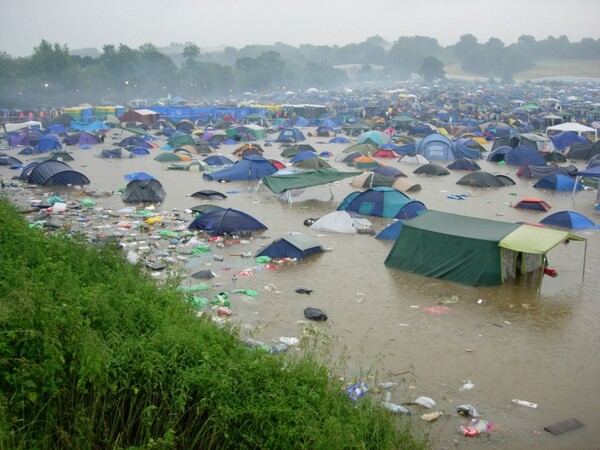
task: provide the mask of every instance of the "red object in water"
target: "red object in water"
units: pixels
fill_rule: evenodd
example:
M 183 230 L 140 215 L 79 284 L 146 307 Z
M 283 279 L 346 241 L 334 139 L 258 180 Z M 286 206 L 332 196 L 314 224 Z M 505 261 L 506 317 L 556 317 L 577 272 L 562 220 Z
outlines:
M 544 274 L 552 277 L 556 277 L 558 276 L 558 272 L 554 269 L 547 267 L 545 267 L 544 270 Z

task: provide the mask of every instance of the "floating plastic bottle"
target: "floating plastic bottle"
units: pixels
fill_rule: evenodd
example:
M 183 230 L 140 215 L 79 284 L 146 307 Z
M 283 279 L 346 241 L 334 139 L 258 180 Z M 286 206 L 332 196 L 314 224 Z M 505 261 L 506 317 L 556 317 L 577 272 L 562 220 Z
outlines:
M 492 425 L 488 421 L 476 419 L 472 419 L 471 425 L 466 426 L 462 426 L 458 429 L 463 435 L 468 436 L 476 436 L 482 433 L 486 433 L 490 431 Z
M 410 415 L 411 413 L 412 412 L 405 407 L 401 405 L 386 401 L 384 401 L 383 403 L 382 401 L 382 406 L 389 411 L 396 414 L 403 414 Z

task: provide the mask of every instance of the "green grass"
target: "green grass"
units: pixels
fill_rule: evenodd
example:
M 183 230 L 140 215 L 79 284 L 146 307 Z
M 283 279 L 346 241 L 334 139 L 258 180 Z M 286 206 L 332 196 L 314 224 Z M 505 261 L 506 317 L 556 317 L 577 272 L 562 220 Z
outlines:
M 342 386 L 324 365 L 317 363 L 309 343 L 306 352 L 295 355 L 274 355 L 245 348 L 234 328 L 219 329 L 209 318 L 199 317 L 191 303 L 176 289 L 177 279 L 158 285 L 138 267 L 125 262 L 121 252 L 114 246 L 94 247 L 62 233 L 46 235 L 43 230 L 29 228 L 14 206 L 0 197 L 0 449 L 131 449 L 136 448 L 201 449 L 291 449 L 427 449 L 427 436 L 413 437 L 410 422 L 389 414 L 367 398 L 355 403 L 339 393 Z

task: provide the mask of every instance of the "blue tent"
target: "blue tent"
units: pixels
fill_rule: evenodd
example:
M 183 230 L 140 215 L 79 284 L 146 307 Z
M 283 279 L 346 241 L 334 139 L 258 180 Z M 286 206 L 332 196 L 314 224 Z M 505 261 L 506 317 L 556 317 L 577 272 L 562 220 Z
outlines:
M 396 240 L 398 237 L 404 224 L 404 220 L 398 220 L 388 225 L 375 236 L 376 239 L 391 240 Z
M 506 146 L 501 146 L 490 152 L 490 153 L 487 157 L 487 161 L 490 161 L 495 162 L 504 161 L 506 156 L 512 149 L 512 147 Z
M 420 140 L 417 145 L 417 153 L 421 154 L 431 161 L 432 160 L 451 160 L 455 159 L 454 148 L 454 143 L 447 137 L 439 133 L 433 133 Z
M 301 260 L 313 254 L 322 253 L 326 250 L 315 240 L 311 237 L 301 234 L 289 234 L 279 239 L 275 240 L 270 244 L 260 249 L 255 256 L 268 256 L 275 259 L 288 258 L 293 258 L 297 260 Z
M 268 228 L 256 219 L 244 212 L 230 208 L 224 208 L 208 212 L 196 218 L 187 228 L 191 230 L 203 230 L 209 234 L 213 235 L 234 234 L 241 235 L 247 232 L 263 230 Z
M 574 143 L 589 143 L 589 140 L 582 136 L 579 136 L 576 132 L 572 131 L 564 131 L 560 133 L 550 137 L 554 146 L 557 150 L 565 150 L 570 147 Z
M 203 179 L 220 181 L 221 180 L 243 180 L 241 181 L 257 180 L 265 176 L 274 174 L 278 169 L 267 159 L 259 155 L 253 154 L 248 154 L 231 166 L 215 172 L 203 174 Z
M 546 225 L 552 225 L 572 229 L 600 229 L 600 226 L 595 224 L 593 221 L 581 214 L 571 211 L 559 211 L 561 212 L 554 213 L 541 220 L 540 223 Z
M 133 173 L 129 173 L 124 175 L 124 178 L 126 181 L 139 180 L 154 179 L 155 177 L 145 172 L 135 172 Z
M 108 130 L 110 127 L 104 123 L 98 120 L 88 123 L 84 123 L 73 121 L 71 122 L 70 127 L 71 129 L 81 131 L 91 132 L 103 130 Z
M 139 137 L 135 136 L 131 136 L 124 139 L 118 143 L 116 145 L 120 147 L 141 147 L 149 149 L 153 148 L 152 144 L 149 143 L 143 139 Z
M 204 160 L 202 161 L 211 166 L 229 166 L 233 164 L 232 160 L 223 155 L 217 154 L 213 155 L 210 155 L 203 159 Z
M 350 142 L 348 138 L 341 136 L 337 136 L 332 138 L 329 140 L 329 143 L 348 143 Z
M 148 149 L 143 147 L 135 147 L 130 150 L 131 157 L 138 156 L 142 156 L 149 155 L 150 153 Z
M 542 166 L 546 165 L 546 161 L 536 148 L 525 145 L 519 145 L 508 152 L 505 157 L 504 161 L 509 165 L 515 165 L 520 166 L 525 163 L 536 166 Z
M 533 187 L 535 188 L 555 190 L 556 191 L 571 191 L 575 188 L 577 190 L 583 190 L 583 186 L 579 183 L 576 183 L 576 180 L 566 175 L 558 173 L 553 173 L 542 178 L 535 183 Z
M 397 189 L 385 186 L 377 186 L 369 189 L 363 192 L 358 191 L 350 194 L 341 202 L 337 209 L 338 211 L 349 210 L 364 215 L 377 216 L 387 218 L 394 218 L 397 214 L 401 213 L 402 208 L 412 200 L 409 197 Z
M 293 142 L 304 141 L 305 137 L 299 129 L 295 128 L 284 128 L 280 133 L 276 141 L 279 142 Z
M 70 166 L 62 161 L 52 160 L 48 160 L 34 165 L 30 164 L 23 168 L 20 178 L 32 184 L 47 186 L 56 185 L 85 185 L 90 184 L 90 180 L 84 175 L 79 172 L 72 170 Z
M 36 143 L 35 148 L 42 151 L 49 151 L 63 148 L 56 136 L 49 134 L 45 135 Z
M 46 134 L 54 134 L 67 133 L 67 129 L 64 125 L 60 124 L 52 124 L 47 127 L 44 131 Z
M 308 151 L 302 151 L 293 156 L 290 162 L 293 163 L 299 162 L 309 158 L 314 158 L 319 156 L 315 153 L 315 152 L 307 150 Z

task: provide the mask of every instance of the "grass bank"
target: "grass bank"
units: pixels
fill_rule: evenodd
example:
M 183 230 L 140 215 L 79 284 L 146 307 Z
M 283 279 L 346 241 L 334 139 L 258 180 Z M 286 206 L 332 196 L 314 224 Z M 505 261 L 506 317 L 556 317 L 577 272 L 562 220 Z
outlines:
M 44 235 L 44 231 L 30 228 L 14 205 L 0 197 L 0 445 L 1 449 L 125 449 L 142 448 L 213 449 L 296 448 L 319 449 L 424 449 L 427 445 L 425 437 L 413 438 L 409 423 L 373 404 L 368 397 L 354 403 L 340 393 L 341 383 L 331 377 L 327 368 L 317 363 L 310 351 L 293 355 L 274 355 L 244 347 L 234 329 L 219 329 L 210 319 L 198 316 L 194 306 L 176 289 L 177 279 L 159 286 L 139 268 L 124 261 L 121 251 L 114 247 L 93 247 L 65 234 Z

